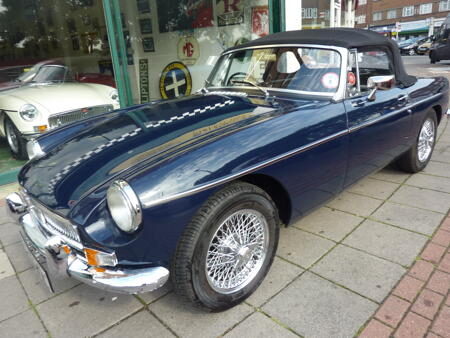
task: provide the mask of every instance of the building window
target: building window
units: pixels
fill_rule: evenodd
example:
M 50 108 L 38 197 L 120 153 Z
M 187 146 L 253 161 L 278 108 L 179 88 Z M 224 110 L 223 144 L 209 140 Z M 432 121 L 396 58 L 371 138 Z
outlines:
M 358 5 L 366 5 L 367 4 L 367 0 L 360 0 L 358 3 Z
M 364 24 L 366 21 L 366 15 L 360 15 L 356 17 L 355 20 L 357 24 Z
M 373 15 L 373 21 L 377 21 L 382 20 L 382 12 L 374 12 Z
M 414 14 L 414 6 L 405 6 L 407 7 L 403 7 L 403 11 L 402 16 L 404 17 L 413 16 Z
M 446 0 L 448 1 L 440 1 L 439 6 L 439 11 L 449 11 L 450 9 L 450 0 Z
M 388 10 L 387 13 L 387 19 L 395 19 L 397 16 L 397 10 L 395 9 L 390 9 L 392 10 Z
M 432 13 L 432 3 L 427 3 L 425 4 L 421 4 L 419 8 L 419 14 L 427 14 Z

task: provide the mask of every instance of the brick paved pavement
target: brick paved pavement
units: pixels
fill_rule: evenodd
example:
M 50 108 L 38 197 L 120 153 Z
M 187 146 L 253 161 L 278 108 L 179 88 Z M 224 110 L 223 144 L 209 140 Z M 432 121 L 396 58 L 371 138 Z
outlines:
M 278 254 L 268 276 L 259 289 L 244 303 L 223 313 L 206 313 L 183 302 L 173 293 L 169 285 L 153 293 L 136 296 L 110 294 L 69 280 L 64 291 L 56 295 L 50 295 L 22 249 L 17 227 L 8 222 L 4 207 L 0 206 L 0 336 L 11 337 L 38 336 L 66 337 L 100 336 L 104 337 L 135 336 L 170 337 L 260 336 L 281 337 L 305 336 L 310 337 L 350 337 L 360 333 L 374 337 L 382 337 L 394 333 L 398 336 L 424 333 L 444 337 L 448 334 L 449 322 L 448 274 L 449 270 L 448 235 L 450 224 L 445 220 L 450 205 L 450 128 L 446 118 L 439 128 L 439 141 L 429 166 L 422 174 L 410 175 L 387 168 L 358 183 L 329 203 L 287 229 L 282 229 Z M 0 189 L 0 199 L 6 193 Z
M 375 337 L 380 338 L 393 336 L 410 338 L 419 337 L 450 337 L 450 297 L 449 293 L 450 283 L 450 216 L 448 216 L 435 233 L 410 270 L 399 282 L 392 292 L 384 301 L 359 337 Z

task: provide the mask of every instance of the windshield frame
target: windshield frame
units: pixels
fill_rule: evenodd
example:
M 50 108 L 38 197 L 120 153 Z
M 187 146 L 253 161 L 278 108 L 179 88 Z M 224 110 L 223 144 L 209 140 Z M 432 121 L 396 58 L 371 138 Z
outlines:
M 348 61 L 348 48 L 329 45 L 303 44 L 293 44 L 288 44 L 259 45 L 248 47 L 231 49 L 222 53 L 219 59 L 206 80 L 206 88 L 213 91 L 216 90 L 220 91 L 227 90 L 255 90 L 255 88 L 251 86 L 237 86 L 233 87 L 225 86 L 212 86 L 207 84 L 212 82 L 213 76 L 218 70 L 221 59 L 227 55 L 242 51 L 248 50 L 291 47 L 300 48 L 307 48 L 331 50 L 337 52 L 340 56 L 341 61 L 340 70 L 340 81 L 337 89 L 334 93 L 299 90 L 267 87 L 261 87 L 269 92 L 304 95 L 309 96 L 314 96 L 333 99 L 331 100 L 340 100 L 345 98 L 346 78 L 346 71 L 347 73 L 346 65 Z

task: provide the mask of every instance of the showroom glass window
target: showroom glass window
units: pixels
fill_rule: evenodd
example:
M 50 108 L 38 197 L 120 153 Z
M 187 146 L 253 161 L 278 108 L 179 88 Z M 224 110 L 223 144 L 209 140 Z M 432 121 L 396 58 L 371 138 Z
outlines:
M 198 90 L 205 85 L 205 81 L 221 53 L 228 48 L 269 34 L 269 7 L 268 0 L 132 0 L 120 2 L 122 25 L 126 43 L 128 64 L 128 72 L 132 89 L 134 103 L 185 96 Z
M 22 160 L 27 159 L 26 146 L 27 142 L 52 129 L 87 118 L 112 111 L 120 107 L 109 44 L 102 0 L 0 0 L 0 162 L 4 163 L 8 162 L 6 166 L 0 165 L 0 175 L 8 168 L 18 168 L 23 162 L 14 161 L 11 157 Z
M 310 29 L 325 28 L 330 26 L 330 0 L 302 0 L 302 29 Z
M 44 61 L 53 61 L 57 64 L 69 67 L 71 72 L 77 80 L 95 83 L 100 82 L 111 86 L 115 86 L 103 9 L 101 1 L 89 0 L 1 0 L 0 5 L 0 82 L 13 81 L 20 76 L 26 77 L 25 73 L 31 70 L 37 64 Z

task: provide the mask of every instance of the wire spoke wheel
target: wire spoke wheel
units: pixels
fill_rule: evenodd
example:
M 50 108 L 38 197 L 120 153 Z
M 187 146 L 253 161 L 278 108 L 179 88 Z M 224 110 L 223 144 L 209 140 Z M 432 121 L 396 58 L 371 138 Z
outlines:
M 419 136 L 417 148 L 417 157 L 420 162 L 424 162 L 427 161 L 433 149 L 435 138 L 435 125 L 431 119 L 427 119 L 422 126 Z
M 232 293 L 240 290 L 250 283 L 259 272 L 265 260 L 269 241 L 269 230 L 266 218 L 260 212 L 250 209 L 244 209 L 233 213 L 226 218 L 219 227 L 211 239 L 206 257 L 206 262 L 205 267 L 207 280 L 212 289 L 219 293 L 226 294 Z
M 14 153 L 18 153 L 19 149 L 19 141 L 17 137 L 16 133 L 12 124 L 9 120 L 5 124 L 5 128 L 6 136 L 8 143 L 11 149 Z

